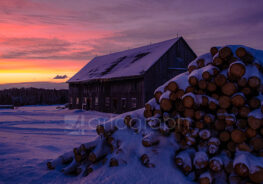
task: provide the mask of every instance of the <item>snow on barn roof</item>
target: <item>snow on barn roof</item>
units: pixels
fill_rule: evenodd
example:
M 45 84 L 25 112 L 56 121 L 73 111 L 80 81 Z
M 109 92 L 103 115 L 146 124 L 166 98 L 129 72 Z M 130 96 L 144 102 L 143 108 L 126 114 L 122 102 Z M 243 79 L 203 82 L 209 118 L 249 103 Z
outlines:
M 93 80 L 102 79 L 108 79 L 124 77 L 139 76 L 143 75 L 150 67 L 172 47 L 181 37 L 173 39 L 141 47 L 123 51 L 114 53 L 108 55 L 100 56 L 96 57 L 93 59 L 68 81 L 68 83 L 81 82 L 85 82 Z

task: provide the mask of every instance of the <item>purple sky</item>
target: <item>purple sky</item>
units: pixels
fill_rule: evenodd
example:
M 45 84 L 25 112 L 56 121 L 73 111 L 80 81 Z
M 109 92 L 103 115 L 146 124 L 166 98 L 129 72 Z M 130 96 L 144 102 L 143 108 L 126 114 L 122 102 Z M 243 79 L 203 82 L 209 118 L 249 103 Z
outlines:
M 68 0 L 0 0 L 0 63 L 0 71 L 22 70 L 49 69 L 55 71 L 48 77 L 52 79 L 57 75 L 66 75 L 70 77 L 88 61 L 94 56 L 127 49 L 176 37 L 176 35 L 183 36 L 196 53 L 200 54 L 208 51 L 211 46 L 230 44 L 243 44 L 263 50 L 263 0 L 222 0 L 218 1 L 210 0 L 140 0 Z M 26 81 L 32 81 L 44 80 L 30 78 Z M 14 70 L 15 66 L 19 67 Z

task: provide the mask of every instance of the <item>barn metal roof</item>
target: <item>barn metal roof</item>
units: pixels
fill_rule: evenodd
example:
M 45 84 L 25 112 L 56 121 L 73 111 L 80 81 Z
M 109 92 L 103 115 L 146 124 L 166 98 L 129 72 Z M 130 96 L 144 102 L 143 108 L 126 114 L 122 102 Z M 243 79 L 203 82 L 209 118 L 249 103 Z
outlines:
M 93 59 L 67 82 L 70 83 L 87 82 L 93 80 L 105 80 L 109 79 L 126 77 L 139 76 L 143 75 L 154 63 L 158 61 L 158 59 L 164 55 L 181 37 L 173 39 L 153 44 L 137 48 L 131 49 L 102 56 L 98 56 Z

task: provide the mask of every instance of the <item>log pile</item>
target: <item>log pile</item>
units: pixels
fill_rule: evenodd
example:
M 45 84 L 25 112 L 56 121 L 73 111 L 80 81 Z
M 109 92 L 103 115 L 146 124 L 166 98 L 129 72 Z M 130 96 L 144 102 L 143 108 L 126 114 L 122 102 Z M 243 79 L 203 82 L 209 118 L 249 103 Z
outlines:
M 153 99 L 146 103 L 143 113 L 147 127 L 143 130 L 140 129 L 142 125 L 132 113 L 124 118 L 123 123 L 128 130 L 141 135 L 140 143 L 133 143 L 143 145 L 143 152 L 136 155 L 143 166 L 150 168 L 159 167 L 153 161 L 149 150 L 161 146 L 160 136 L 168 139 L 172 138 L 179 144 L 179 149 L 174 151 L 173 162 L 185 175 L 193 180 L 203 184 L 216 183 L 263 183 L 263 95 L 263 81 L 262 66 L 255 56 L 243 47 L 235 47 L 227 46 L 222 48 L 212 47 L 209 53 L 199 57 L 189 64 L 188 71 L 177 76 L 155 90 Z M 124 164 L 128 164 L 124 149 L 124 140 L 116 136 L 116 132 L 122 131 L 112 124 L 97 125 L 97 133 L 99 137 L 94 141 L 83 145 L 47 164 L 49 169 L 62 168 L 63 173 L 87 176 L 97 168 L 106 165 L 110 167 L 116 167 Z
M 195 180 L 201 183 L 235 183 L 244 182 L 259 183 L 263 183 L 263 177 L 259 174 L 263 172 L 263 163 L 253 161 L 255 160 L 260 160 L 263 155 L 263 129 L 262 84 L 263 82 L 262 71 L 255 60 L 254 56 L 242 47 L 235 49 L 228 47 L 218 48 L 214 47 L 210 49 L 210 54 L 206 54 L 198 58 L 188 65 L 188 73 L 182 74 L 168 82 L 163 86 L 159 87 L 155 92 L 155 101 L 150 101 L 146 106 L 145 111 L 151 109 L 153 113 L 158 103 L 162 112 L 159 117 L 161 120 L 160 126 L 165 123 L 169 128 L 169 134 L 174 134 L 180 146 L 175 155 L 175 163 L 185 175 L 195 175 Z M 169 87 L 171 83 L 177 87 L 171 88 Z M 149 115 L 144 117 L 149 119 Z M 252 168 L 257 168 L 256 171 Z

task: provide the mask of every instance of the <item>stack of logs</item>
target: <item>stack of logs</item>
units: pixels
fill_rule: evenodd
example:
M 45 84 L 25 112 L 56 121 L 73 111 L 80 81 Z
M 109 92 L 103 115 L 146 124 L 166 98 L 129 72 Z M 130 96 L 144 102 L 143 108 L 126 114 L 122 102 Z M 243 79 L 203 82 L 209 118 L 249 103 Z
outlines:
M 194 180 L 204 184 L 213 183 L 263 183 L 263 164 L 262 160 L 263 154 L 263 123 L 262 115 L 263 111 L 262 100 L 262 67 L 256 60 L 253 55 L 244 48 L 232 49 L 229 47 L 218 48 L 213 46 L 208 54 L 201 56 L 189 64 L 187 72 L 169 81 L 155 91 L 154 98 L 145 105 L 144 115 L 147 119 L 149 126 L 155 127 L 159 127 L 161 133 L 165 135 L 174 134 L 177 141 L 180 145 L 180 149 L 176 152 L 175 159 L 175 163 L 185 175 L 194 177 Z
M 203 184 L 216 183 L 263 183 L 263 127 L 262 116 L 263 112 L 262 93 L 262 67 L 256 60 L 253 55 L 244 48 L 233 49 L 229 47 L 218 48 L 213 46 L 208 54 L 202 55 L 188 65 L 188 71 L 173 78 L 155 91 L 154 98 L 145 104 L 144 114 L 149 131 L 143 132 L 138 129 L 138 123 L 132 114 L 125 117 L 124 122 L 127 127 L 138 133 L 142 134 L 142 145 L 147 148 L 160 144 L 159 135 L 168 136 L 174 136 L 181 148 L 175 152 L 174 161 L 178 168 L 188 177 Z M 98 139 L 80 146 L 52 161 L 46 164 L 49 169 L 60 169 L 63 173 L 86 176 L 99 167 L 106 164 L 111 167 L 127 164 L 121 139 L 116 136 L 116 126 L 112 123 L 97 126 Z M 137 157 L 143 165 L 148 168 L 157 167 L 152 161 L 148 154 L 144 153 Z

